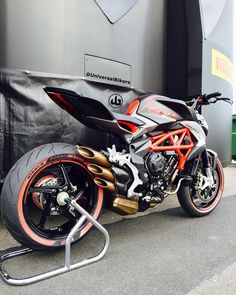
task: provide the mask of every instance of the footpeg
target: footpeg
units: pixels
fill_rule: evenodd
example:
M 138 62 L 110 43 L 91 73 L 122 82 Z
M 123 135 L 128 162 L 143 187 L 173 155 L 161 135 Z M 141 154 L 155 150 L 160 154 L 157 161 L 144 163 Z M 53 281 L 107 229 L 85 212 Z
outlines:
M 154 203 L 158 204 L 162 202 L 163 198 L 162 198 L 158 196 L 152 196 L 149 194 L 142 198 L 142 200 L 148 203 Z

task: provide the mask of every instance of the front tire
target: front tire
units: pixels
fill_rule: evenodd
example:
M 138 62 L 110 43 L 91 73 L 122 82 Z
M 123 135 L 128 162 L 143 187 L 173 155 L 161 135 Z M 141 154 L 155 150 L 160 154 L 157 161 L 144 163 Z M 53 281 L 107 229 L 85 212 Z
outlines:
M 221 162 L 217 159 L 216 168 L 214 174 L 215 187 L 213 192 L 208 189 L 207 193 L 209 199 L 207 199 L 207 194 L 204 202 L 204 197 L 199 198 L 196 191 L 194 187 L 194 182 L 189 186 L 181 186 L 177 194 L 178 199 L 181 206 L 188 215 L 195 217 L 200 217 L 205 216 L 212 212 L 216 208 L 220 201 L 222 197 L 224 184 L 224 179 L 223 168 Z M 209 194 L 214 194 L 212 196 Z
M 24 246 L 34 249 L 41 250 L 52 250 L 64 246 L 67 236 L 74 225 L 81 217 L 77 211 L 67 205 L 59 204 L 57 198 L 60 192 L 67 193 L 71 196 L 96 219 L 97 219 L 101 210 L 103 201 L 103 189 L 96 186 L 93 181 L 93 177 L 87 168 L 88 163 L 78 155 L 75 146 L 62 143 L 55 143 L 53 144 L 47 144 L 36 148 L 26 154 L 20 159 L 14 165 L 7 176 L 3 186 L 1 197 L 1 203 L 2 217 L 6 226 L 13 237 Z M 75 235 L 73 241 L 75 242 L 82 238 L 92 227 L 91 222 L 86 221 Z

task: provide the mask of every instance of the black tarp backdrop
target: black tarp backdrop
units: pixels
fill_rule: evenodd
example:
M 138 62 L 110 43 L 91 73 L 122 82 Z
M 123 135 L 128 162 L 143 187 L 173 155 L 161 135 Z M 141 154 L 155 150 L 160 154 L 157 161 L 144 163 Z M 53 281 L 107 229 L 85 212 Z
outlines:
M 10 168 L 22 155 L 33 148 L 42 144 L 53 142 L 78 143 L 99 148 L 99 149 L 116 142 L 115 138 L 111 135 L 96 131 L 84 126 L 55 104 L 51 100 L 43 91 L 43 87 L 49 86 L 59 87 L 72 90 L 82 94 L 99 100 L 107 106 L 112 111 L 121 112 L 125 112 L 128 103 L 142 93 L 141 92 L 121 87 L 115 87 L 109 86 L 99 83 L 89 82 L 82 78 L 33 72 L 6 70 L 1 69 L 0 78 L 0 178 L 3 179 Z M 117 92 L 122 95 L 124 102 L 122 106 L 118 108 L 113 108 L 108 105 L 108 98 Z

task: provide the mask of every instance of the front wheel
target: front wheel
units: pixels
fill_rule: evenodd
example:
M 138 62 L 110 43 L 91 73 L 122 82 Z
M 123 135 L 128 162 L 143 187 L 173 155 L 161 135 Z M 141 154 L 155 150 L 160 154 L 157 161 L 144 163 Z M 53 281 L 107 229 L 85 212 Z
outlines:
M 103 197 L 103 189 L 96 186 L 93 181 L 93 177 L 87 168 L 88 163 L 78 155 L 75 146 L 61 143 L 55 143 L 53 144 L 48 144 L 38 147 L 24 155 L 12 168 L 7 176 L 2 189 L 1 202 L 2 216 L 5 224 L 12 236 L 19 242 L 24 245 L 33 249 L 44 250 L 49 250 L 58 248 L 64 245 L 67 237 L 72 228 L 82 216 L 71 206 L 60 201 L 60 194 L 65 194 L 73 199 L 87 211 L 96 219 L 97 219 L 102 207 Z M 73 241 L 76 242 L 86 234 L 92 226 L 91 222 L 86 221 L 75 235 Z
M 214 183 L 210 188 L 209 186 L 204 189 L 200 189 L 204 182 L 203 180 L 204 178 L 203 170 L 200 165 L 197 174 L 190 186 L 181 186 L 177 194 L 179 202 L 182 208 L 191 216 L 199 217 L 207 215 L 213 211 L 219 203 L 222 197 L 224 184 L 224 179 L 223 168 L 219 160 L 217 160 L 216 167 L 212 174 L 213 174 Z

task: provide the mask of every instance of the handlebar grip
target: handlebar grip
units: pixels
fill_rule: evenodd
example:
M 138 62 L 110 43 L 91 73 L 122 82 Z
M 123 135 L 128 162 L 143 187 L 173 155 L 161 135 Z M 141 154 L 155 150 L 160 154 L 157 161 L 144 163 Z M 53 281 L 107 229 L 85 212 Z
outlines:
M 221 93 L 220 92 L 217 92 L 213 93 L 206 95 L 206 99 L 215 98 L 221 96 Z

